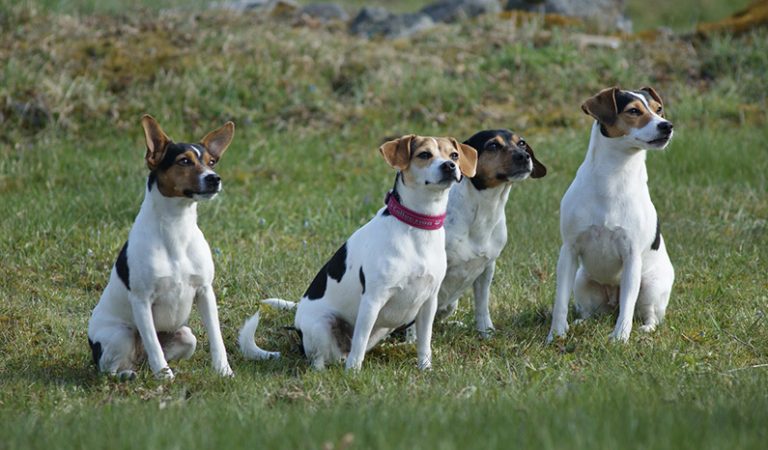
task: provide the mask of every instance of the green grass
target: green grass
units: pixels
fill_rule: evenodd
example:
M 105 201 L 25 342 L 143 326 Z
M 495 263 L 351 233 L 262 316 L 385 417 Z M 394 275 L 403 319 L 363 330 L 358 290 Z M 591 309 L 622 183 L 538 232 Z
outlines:
M 544 30 L 538 22 L 520 26 L 493 20 L 439 27 L 414 41 L 363 41 L 334 29 L 305 29 L 243 15 L 175 13 L 68 17 L 21 5 L 10 6 L 0 19 L 0 205 L 0 448 L 205 448 L 222 447 L 303 448 L 762 448 L 768 434 L 768 334 L 765 314 L 768 307 L 768 172 L 766 111 L 768 36 L 764 30 L 738 37 L 716 36 L 706 41 L 625 41 L 620 50 L 576 47 L 567 29 Z M 435 328 L 433 372 L 419 373 L 413 346 L 383 345 L 368 355 L 361 374 L 347 374 L 338 366 L 317 374 L 294 350 L 293 336 L 280 328 L 293 322 L 291 314 L 266 310 L 256 339 L 263 347 L 284 352 L 281 361 L 245 362 L 234 347 L 238 328 L 266 296 L 298 299 L 315 273 L 346 237 L 375 214 L 394 175 L 375 150 L 384 137 L 412 132 L 466 137 L 480 128 L 507 126 L 523 134 L 550 171 L 546 178 L 524 182 L 513 190 L 508 210 L 510 241 L 500 260 L 492 291 L 496 337 L 481 342 L 472 330 L 472 308 L 465 298 L 456 316 L 467 328 L 442 324 Z M 218 199 L 200 206 L 200 225 L 214 250 L 222 329 L 237 378 L 223 381 L 211 373 L 206 335 L 195 311 L 190 322 L 200 341 L 193 359 L 171 365 L 178 376 L 172 384 L 158 384 L 144 367 L 135 383 L 116 383 L 94 373 L 86 343 L 86 323 L 140 204 L 146 175 L 139 118 L 148 111 L 174 139 L 194 140 L 231 118 L 237 125 L 235 139 L 219 167 L 226 189 Z M 613 319 L 607 316 L 574 328 L 566 341 L 546 347 L 558 249 L 558 202 L 584 156 L 590 120 L 579 110 L 581 100 L 614 82 L 630 87 L 653 85 L 661 94 L 678 133 L 667 152 L 648 154 L 650 185 L 677 277 L 666 322 L 651 336 L 634 333 L 626 346 L 607 342 Z M 22 104 L 38 105 L 43 119 L 19 112 Z

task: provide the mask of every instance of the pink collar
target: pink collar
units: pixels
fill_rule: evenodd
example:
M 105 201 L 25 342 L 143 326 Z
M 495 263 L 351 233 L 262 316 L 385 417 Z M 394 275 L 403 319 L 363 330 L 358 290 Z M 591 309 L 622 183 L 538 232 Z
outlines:
M 402 222 L 413 227 L 425 230 L 437 230 L 442 228 L 446 217 L 446 213 L 435 216 L 421 214 L 407 208 L 400 204 L 395 195 L 390 191 L 387 195 L 385 202 L 388 210 L 390 214 Z

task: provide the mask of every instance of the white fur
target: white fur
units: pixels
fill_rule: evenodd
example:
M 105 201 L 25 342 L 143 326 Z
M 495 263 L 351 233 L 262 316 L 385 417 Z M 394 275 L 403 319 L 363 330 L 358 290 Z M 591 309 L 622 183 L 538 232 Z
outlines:
M 566 335 L 568 329 L 567 316 L 570 295 L 573 290 L 576 309 L 583 320 L 594 313 L 607 310 L 618 301 L 619 311 L 618 320 L 610 336 L 612 340 L 628 341 L 632 327 L 633 315 L 636 309 L 643 322 L 642 330 L 651 331 L 663 320 L 674 279 L 674 272 L 662 238 L 658 250 L 650 249 L 656 234 L 657 214 L 649 194 L 645 161 L 647 148 L 664 148 L 669 141 L 660 146 L 647 144 L 658 137 L 658 125 L 666 120 L 652 112 L 653 119 L 640 129 L 633 129 L 625 136 L 609 138 L 601 134 L 599 122 L 594 123 L 586 157 L 561 202 L 560 217 L 562 244 L 557 267 L 557 290 L 553 310 L 552 324 L 547 340 Z M 642 95 L 633 94 L 647 105 Z
M 507 182 L 495 187 L 482 190 L 476 189 L 467 177 L 451 188 L 448 207 L 448 215 L 445 226 L 446 230 L 447 271 L 438 295 L 438 317 L 445 317 L 455 312 L 460 296 L 472 285 L 474 295 L 476 327 L 482 336 L 488 336 L 494 329 L 489 310 L 490 288 L 497 260 L 507 241 L 507 234 L 505 208 L 513 182 Z M 513 180 L 517 181 L 527 178 L 528 173 Z M 533 168 L 532 160 L 529 160 L 529 171 Z
M 197 224 L 197 202 L 193 199 L 162 196 L 156 183 L 151 190 L 147 190 L 140 210 L 129 235 L 127 251 L 130 291 L 125 286 L 113 266 L 109 282 L 92 314 L 88 328 L 88 338 L 101 344 L 103 353 L 98 365 L 101 371 L 126 377 L 135 376 L 134 367 L 141 349 L 136 347 L 135 333 L 139 333 L 151 369 L 158 378 L 172 379 L 174 375 L 166 360 L 190 357 L 195 348 L 195 338 L 186 326 L 193 303 L 197 304 L 209 337 L 213 368 L 221 375 L 232 376 L 221 334 L 213 286 L 214 266 L 209 246 Z M 157 332 L 177 333 L 167 348 L 161 347 Z M 200 180 L 211 172 L 207 171 L 201 175 Z
M 346 359 L 346 369 L 357 370 L 361 368 L 365 353 L 395 329 L 415 321 L 417 325 L 417 344 L 418 366 L 423 369 L 431 368 L 431 340 L 432 326 L 437 305 L 437 292 L 446 270 L 445 232 L 443 228 L 431 231 L 414 228 L 398 220 L 393 216 L 383 216 L 383 207 L 371 221 L 356 231 L 347 241 L 346 269 L 340 282 L 328 277 L 325 293 L 320 299 L 311 300 L 305 296 L 297 304 L 294 326 L 302 332 L 304 350 L 313 368 L 322 369 L 327 364 Z M 456 166 L 453 179 L 443 181 L 439 166 L 447 160 L 438 155 L 427 167 L 418 171 L 412 164 L 408 169 L 411 182 L 404 185 L 402 176 L 398 177 L 397 188 L 403 206 L 425 215 L 439 215 L 446 210 L 449 189 L 453 181 L 460 178 L 460 172 Z M 354 327 L 348 356 L 343 352 L 332 332 L 330 325 L 339 319 Z M 240 338 L 240 347 L 245 356 L 255 355 L 258 360 L 263 353 L 251 339 Z M 284 309 L 291 308 L 292 302 L 276 299 L 271 299 L 264 302 Z M 366 279 L 364 293 L 358 276 L 361 265 Z

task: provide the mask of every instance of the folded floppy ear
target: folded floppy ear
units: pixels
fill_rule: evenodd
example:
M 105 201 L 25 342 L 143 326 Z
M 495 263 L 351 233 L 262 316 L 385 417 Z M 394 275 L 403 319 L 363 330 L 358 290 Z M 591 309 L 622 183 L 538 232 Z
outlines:
M 459 168 L 462 174 L 470 179 L 475 176 L 478 157 L 477 151 L 471 146 L 463 143 L 459 143 L 455 138 L 449 138 L 458 151 L 460 155 L 458 162 Z
M 639 90 L 649 93 L 651 97 L 661 105 L 663 106 L 663 102 L 661 98 L 657 92 L 651 87 L 643 87 Z
M 547 170 L 545 166 L 540 162 L 536 158 L 532 149 L 529 145 L 525 145 L 525 150 L 531 157 L 533 165 L 533 169 L 530 176 L 532 178 L 542 178 L 547 174 Z
M 388 164 L 392 167 L 402 171 L 409 167 L 411 156 L 411 143 L 415 135 L 411 134 L 412 135 L 405 135 L 398 139 L 386 142 L 379 148 L 379 150 Z
M 156 120 L 152 116 L 145 114 L 141 120 L 145 135 L 146 145 L 147 149 L 145 157 L 147 165 L 150 170 L 155 170 L 161 162 L 167 146 L 172 141 L 164 132 Z
M 230 144 L 233 138 L 235 126 L 233 122 L 228 121 L 221 127 L 209 133 L 201 139 L 200 143 L 205 147 L 208 152 L 217 159 L 220 159 L 223 154 Z
M 594 96 L 586 100 L 581 107 L 586 114 L 590 115 L 602 124 L 611 125 L 614 123 L 618 115 L 616 100 L 616 94 L 619 90 L 618 86 L 602 90 Z

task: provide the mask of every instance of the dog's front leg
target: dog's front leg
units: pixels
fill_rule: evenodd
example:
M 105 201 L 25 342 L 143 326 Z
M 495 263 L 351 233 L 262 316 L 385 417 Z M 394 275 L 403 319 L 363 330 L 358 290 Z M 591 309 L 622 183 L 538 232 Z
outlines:
M 473 286 L 475 305 L 476 326 L 482 337 L 486 338 L 490 336 L 494 330 L 494 327 L 490 317 L 489 304 L 490 288 L 495 269 L 495 260 L 488 265 L 480 276 L 473 282 Z
M 380 311 L 387 299 L 386 293 L 366 293 L 362 296 L 354 328 L 350 350 L 346 362 L 346 369 L 357 370 L 361 369 L 365 354 L 373 327 L 378 317 Z
M 432 330 L 438 301 L 438 296 L 436 291 L 435 294 L 426 302 L 422 306 L 416 317 L 417 348 L 418 362 L 418 367 L 423 370 L 427 370 L 431 369 L 431 362 L 432 358 L 431 345 Z
M 616 325 L 610 336 L 611 340 L 624 342 L 628 341 L 631 331 L 634 312 L 640 289 L 642 274 L 642 265 L 641 252 L 636 249 L 630 249 L 629 254 L 624 260 L 623 272 L 621 277 L 621 281 L 619 299 L 619 313 Z
M 228 363 L 226 351 L 221 333 L 215 295 L 211 285 L 207 285 L 198 290 L 196 301 L 205 327 L 209 337 L 209 342 L 213 368 L 218 373 L 223 376 L 235 376 Z
M 156 378 L 170 380 L 174 378 L 174 374 L 169 367 L 164 355 L 161 345 L 158 338 L 153 318 L 150 300 L 139 297 L 132 293 L 129 295 L 134 321 L 139 332 L 147 357 L 148 363 Z
M 578 259 L 572 248 L 565 243 L 561 248 L 557 268 L 557 281 L 556 296 L 553 308 L 551 329 L 547 338 L 548 343 L 553 341 L 555 337 L 561 336 L 565 336 L 568 330 L 567 316 L 569 302 L 578 265 Z

